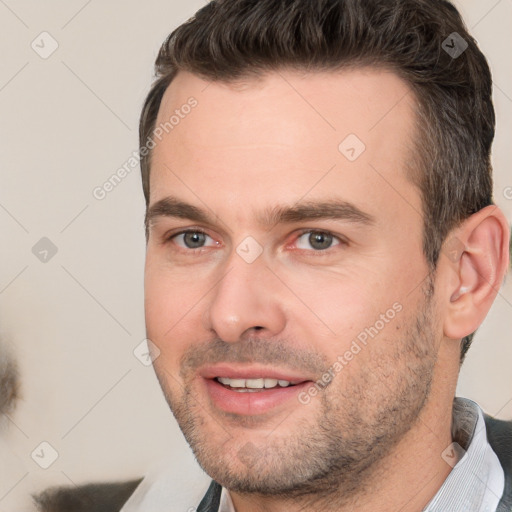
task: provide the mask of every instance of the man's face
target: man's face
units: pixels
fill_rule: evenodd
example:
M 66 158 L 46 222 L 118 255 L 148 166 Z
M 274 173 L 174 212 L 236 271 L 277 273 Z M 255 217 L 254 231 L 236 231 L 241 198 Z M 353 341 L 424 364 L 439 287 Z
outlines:
M 145 281 L 147 336 L 161 350 L 154 367 L 171 408 L 202 466 L 216 480 L 234 491 L 267 494 L 303 492 L 311 481 L 316 489 L 344 478 L 349 488 L 350 476 L 364 471 L 396 445 L 418 417 L 428 397 L 437 348 L 442 337 L 433 300 L 428 297 L 428 268 L 422 252 L 422 207 L 419 192 L 407 178 L 407 166 L 412 164 L 414 129 L 413 95 L 403 82 L 390 72 L 365 69 L 330 73 L 301 74 L 290 72 L 271 73 L 259 82 L 249 81 L 242 87 L 206 82 L 189 73 L 180 73 L 165 93 L 156 126 L 180 112 L 180 119 L 154 148 L 150 184 L 149 227 Z M 198 103 L 193 109 L 182 108 L 192 96 Z

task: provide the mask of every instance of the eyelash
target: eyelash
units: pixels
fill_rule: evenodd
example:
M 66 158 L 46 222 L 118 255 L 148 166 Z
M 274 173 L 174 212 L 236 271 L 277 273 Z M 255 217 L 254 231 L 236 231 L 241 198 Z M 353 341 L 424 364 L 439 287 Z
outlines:
M 312 229 L 301 229 L 298 233 L 294 241 L 294 243 L 304 235 L 306 234 L 317 233 L 330 236 L 334 239 L 338 241 L 338 243 L 324 250 L 317 250 L 295 249 L 301 251 L 306 251 L 317 256 L 322 256 L 328 254 L 335 247 L 339 245 L 344 246 L 348 245 L 348 241 L 344 238 L 326 230 Z M 166 237 L 165 242 L 172 242 L 174 238 L 189 233 L 197 233 L 212 238 L 207 232 L 199 228 L 189 228 L 191 229 L 186 229 Z M 183 248 L 178 246 L 180 250 L 184 251 L 188 254 L 199 254 L 205 252 L 203 251 L 209 247 L 201 247 L 193 249 L 191 248 Z

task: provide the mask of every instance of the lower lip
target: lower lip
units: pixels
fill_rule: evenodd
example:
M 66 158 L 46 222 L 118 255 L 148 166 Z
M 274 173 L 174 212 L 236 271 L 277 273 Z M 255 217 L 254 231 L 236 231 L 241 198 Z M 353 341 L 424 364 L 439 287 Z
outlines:
M 209 396 L 215 406 L 225 412 L 240 415 L 252 416 L 266 413 L 290 400 L 294 400 L 299 405 L 298 394 L 305 388 L 312 383 L 310 381 L 287 387 L 279 387 L 255 391 L 240 392 L 232 390 L 219 383 L 214 379 L 204 379 Z

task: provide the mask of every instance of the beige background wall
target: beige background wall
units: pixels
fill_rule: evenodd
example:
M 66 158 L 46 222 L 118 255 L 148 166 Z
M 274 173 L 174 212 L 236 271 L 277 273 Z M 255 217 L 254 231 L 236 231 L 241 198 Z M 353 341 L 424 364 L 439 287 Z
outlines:
M 138 166 L 101 201 L 92 193 L 136 152 L 138 112 L 151 81 L 153 60 L 161 42 L 169 32 L 204 4 L 203 0 L 130 2 L 88 0 L 51 0 L 46 2 L 2 0 L 0 4 L 1 63 L 0 70 L 0 248 L 0 330 L 3 343 L 11 347 L 19 362 L 24 394 L 14 415 L 0 421 L 0 512 L 25 511 L 28 493 L 55 484 L 82 483 L 89 480 L 127 478 L 143 475 L 155 461 L 166 455 L 174 457 L 177 464 L 190 454 L 161 395 L 152 369 L 143 365 L 132 353 L 145 337 L 143 315 L 144 209 Z M 458 2 L 468 23 L 490 61 L 494 74 L 499 133 L 494 147 L 495 199 L 512 221 L 512 177 L 510 147 L 512 128 L 512 71 L 510 67 L 512 0 L 466 0 Z M 487 411 L 504 418 L 512 418 L 512 347 L 510 340 L 512 309 L 512 276 L 508 278 L 463 367 L 458 393 L 478 401 Z M 40 442 L 48 442 L 59 455 L 47 470 L 39 466 L 52 462 L 53 450 Z

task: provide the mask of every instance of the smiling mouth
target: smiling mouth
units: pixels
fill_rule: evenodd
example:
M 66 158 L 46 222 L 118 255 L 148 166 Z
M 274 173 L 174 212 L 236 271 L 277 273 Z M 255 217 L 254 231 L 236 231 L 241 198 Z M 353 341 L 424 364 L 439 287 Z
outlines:
M 295 407 L 300 403 L 296 400 L 299 392 L 307 387 L 311 382 L 307 377 L 275 369 L 228 367 L 219 367 L 206 369 L 202 373 L 202 382 L 206 385 L 204 389 L 211 402 L 213 408 L 237 416 L 256 416 L 269 414 L 275 411 L 276 415 L 284 407 Z
M 259 378 L 243 379 L 237 378 L 217 377 L 213 379 L 226 388 L 239 392 L 261 392 L 268 389 L 285 388 L 295 386 L 298 382 L 294 383 L 290 381 L 271 378 Z

